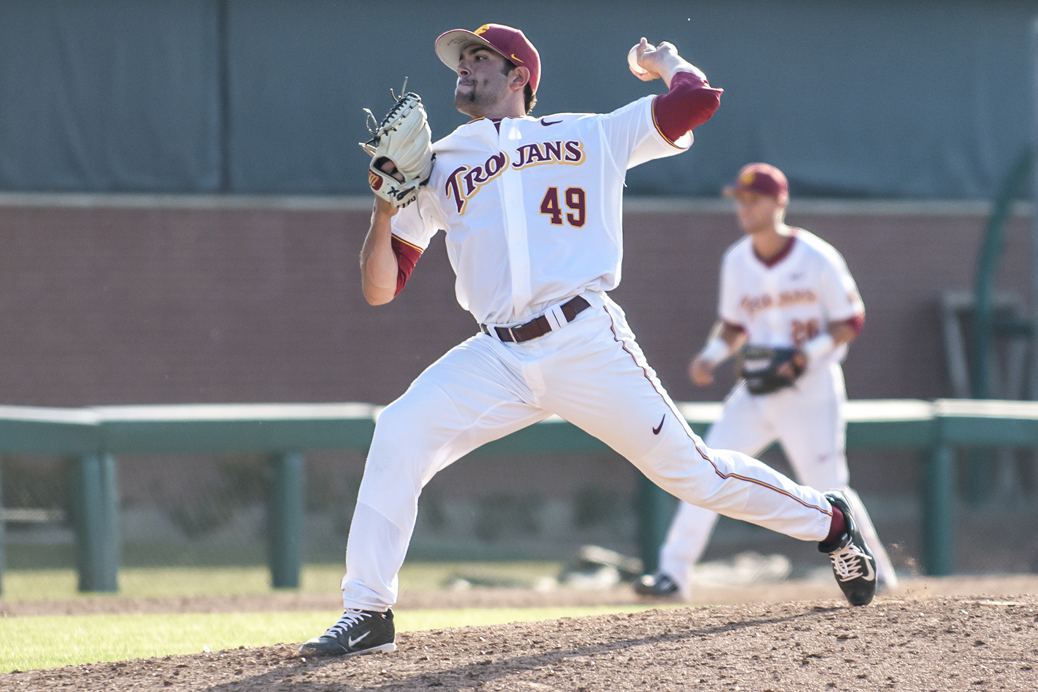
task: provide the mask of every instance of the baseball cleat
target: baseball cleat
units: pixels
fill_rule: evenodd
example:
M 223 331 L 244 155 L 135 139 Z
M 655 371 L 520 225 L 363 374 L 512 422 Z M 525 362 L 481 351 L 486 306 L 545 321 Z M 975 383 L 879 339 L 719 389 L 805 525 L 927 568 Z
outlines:
M 378 652 L 392 652 L 396 650 L 394 640 L 395 634 L 392 609 L 382 612 L 353 609 L 347 609 L 339 620 L 322 635 L 308 640 L 299 649 L 299 656 L 348 656 Z
M 847 531 L 833 543 L 819 543 L 819 551 L 828 553 L 836 579 L 849 603 L 855 606 L 867 605 L 872 601 L 877 589 L 877 579 L 874 558 L 857 530 L 850 512 L 849 504 L 842 492 L 831 491 L 824 493 L 830 504 L 839 509 L 844 515 Z
M 670 576 L 662 572 L 658 572 L 653 575 L 643 575 L 636 580 L 633 584 L 633 588 L 639 595 L 657 598 L 679 598 L 679 587 Z

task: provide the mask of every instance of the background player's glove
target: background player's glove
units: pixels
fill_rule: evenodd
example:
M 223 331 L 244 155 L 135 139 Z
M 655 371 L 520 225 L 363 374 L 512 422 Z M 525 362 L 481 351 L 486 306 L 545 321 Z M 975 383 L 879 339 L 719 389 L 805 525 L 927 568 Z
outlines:
M 800 349 L 759 347 L 748 345 L 741 350 L 740 376 L 744 379 L 751 394 L 768 394 L 792 385 L 806 369 L 806 358 Z
M 425 110 L 418 95 L 412 92 L 406 92 L 397 97 L 394 106 L 376 127 L 371 127 L 376 121 L 370 110 L 366 109 L 372 139 L 359 145 L 372 157 L 369 167 L 369 185 L 374 193 L 399 208 L 405 207 L 417 198 L 418 188 L 427 182 L 432 171 L 434 156 L 431 145 L 432 140 Z M 385 170 L 388 162 L 392 162 L 391 173 Z

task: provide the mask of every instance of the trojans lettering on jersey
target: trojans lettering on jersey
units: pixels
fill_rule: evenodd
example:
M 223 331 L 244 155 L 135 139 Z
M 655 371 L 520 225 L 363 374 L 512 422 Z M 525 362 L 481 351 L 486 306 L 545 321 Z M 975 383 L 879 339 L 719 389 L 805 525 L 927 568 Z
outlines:
M 573 165 L 580 165 L 585 159 L 582 141 L 565 141 L 559 140 L 552 142 L 534 143 L 520 146 L 517 151 L 519 157 L 512 167 L 519 169 L 529 166 L 550 163 Z
M 768 294 L 756 295 L 757 296 L 744 295 L 739 303 L 753 319 L 760 311 L 775 307 L 782 308 L 796 305 L 817 303 L 819 299 L 817 293 L 813 290 L 793 290 L 783 291 L 778 294 L 777 300 Z
M 444 183 L 444 192 L 446 199 L 454 201 L 459 214 L 464 214 L 467 202 L 478 193 L 481 187 L 498 177 L 509 165 L 517 170 L 531 166 L 547 164 L 579 165 L 586 160 L 582 141 L 557 140 L 555 141 L 534 143 L 521 145 L 515 150 L 513 157 L 504 151 L 494 154 L 481 164 L 474 166 L 463 165 L 448 174 Z
M 504 152 L 499 152 L 489 157 L 483 164 L 472 167 L 464 165 L 457 168 L 447 176 L 444 186 L 445 197 L 449 200 L 454 199 L 459 214 L 463 214 L 467 203 L 478 191 L 481 187 L 498 177 L 509 166 L 509 156 Z

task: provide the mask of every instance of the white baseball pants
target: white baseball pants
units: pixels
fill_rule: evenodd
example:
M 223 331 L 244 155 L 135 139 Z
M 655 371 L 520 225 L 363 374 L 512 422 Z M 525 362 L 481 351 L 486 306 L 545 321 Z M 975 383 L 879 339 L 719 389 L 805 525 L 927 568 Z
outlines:
M 648 478 L 682 500 L 804 540 L 820 541 L 828 535 L 832 509 L 820 491 L 797 484 L 764 464 L 739 452 L 708 449 L 686 424 L 643 356 L 622 310 L 603 293 L 584 294 L 591 306 L 558 331 L 521 344 L 501 342 L 481 333 L 455 347 L 424 371 L 403 395 L 384 410 L 377 422 L 350 530 L 342 586 L 344 607 L 383 611 L 397 601 L 399 576 L 415 523 L 420 492 L 438 471 L 480 446 L 543 419 L 554 413 L 603 441 L 638 467 Z
M 780 442 L 799 482 L 819 490 L 842 489 L 851 504 L 851 513 L 863 538 L 876 558 L 878 579 L 893 589 L 896 584 L 896 574 L 866 510 L 857 494 L 848 487 L 849 474 L 845 451 L 845 422 L 843 411 L 846 395 L 842 368 L 835 362 L 816 369 L 811 369 L 791 387 L 766 395 L 752 395 L 740 382 L 726 399 L 720 418 L 711 427 L 706 436 L 707 446 L 758 454 L 775 441 Z M 690 594 L 691 569 L 704 553 L 718 515 L 710 509 L 681 502 L 660 552 L 660 570 L 675 580 L 686 599 Z

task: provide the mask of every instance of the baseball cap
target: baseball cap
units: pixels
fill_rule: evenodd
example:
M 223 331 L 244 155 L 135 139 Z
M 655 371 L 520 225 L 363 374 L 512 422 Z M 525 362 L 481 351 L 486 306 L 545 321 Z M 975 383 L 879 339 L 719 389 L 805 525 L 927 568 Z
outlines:
M 530 72 L 530 87 L 535 94 L 539 85 L 540 71 L 540 60 L 538 51 L 519 29 L 499 24 L 486 24 L 473 31 L 462 29 L 454 29 L 441 34 L 435 41 L 435 52 L 444 64 L 453 70 L 457 69 L 463 49 L 474 43 L 481 44 L 495 51 L 518 66 L 527 67 Z
M 776 197 L 788 196 L 788 182 L 786 177 L 777 167 L 764 163 L 751 163 L 740 170 L 735 185 L 724 188 L 723 192 L 724 196 L 731 197 L 742 191 L 754 192 L 762 195 Z

